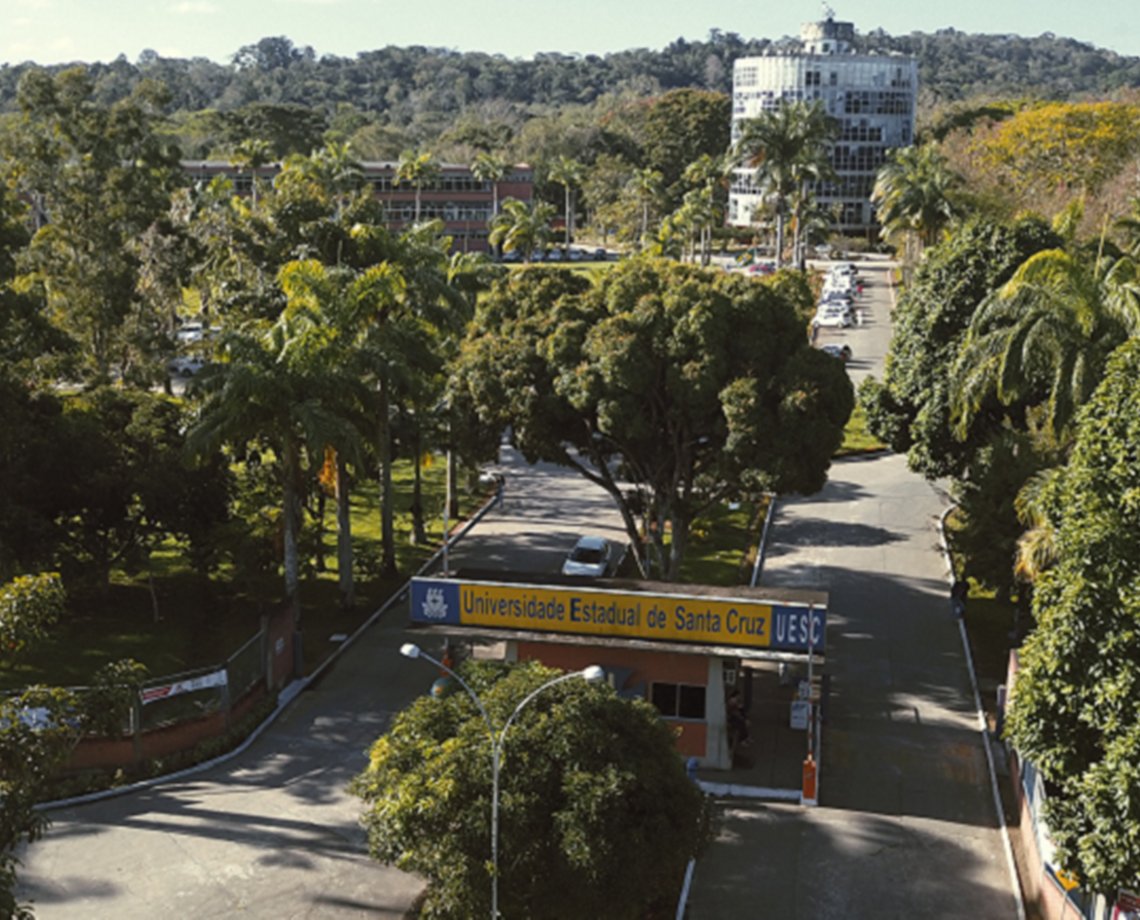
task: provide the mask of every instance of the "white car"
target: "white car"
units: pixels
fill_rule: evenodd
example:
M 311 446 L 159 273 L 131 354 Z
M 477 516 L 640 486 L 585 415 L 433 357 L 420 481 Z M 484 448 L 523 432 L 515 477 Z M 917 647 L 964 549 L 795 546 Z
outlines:
M 182 323 L 176 333 L 177 340 L 181 343 L 187 344 L 199 342 L 203 339 L 206 333 L 204 325 L 201 322 L 193 321 Z
M 565 560 L 562 567 L 562 575 L 577 576 L 604 577 L 608 572 L 612 562 L 613 550 L 609 541 L 601 537 L 583 536 L 578 541 Z
M 821 327 L 829 327 L 848 328 L 853 322 L 852 311 L 842 306 L 824 306 L 818 310 L 812 323 Z
M 205 367 L 207 362 L 202 357 L 192 356 L 180 356 L 171 360 L 167 366 L 168 371 L 171 376 L 186 377 L 191 377 L 197 374 Z

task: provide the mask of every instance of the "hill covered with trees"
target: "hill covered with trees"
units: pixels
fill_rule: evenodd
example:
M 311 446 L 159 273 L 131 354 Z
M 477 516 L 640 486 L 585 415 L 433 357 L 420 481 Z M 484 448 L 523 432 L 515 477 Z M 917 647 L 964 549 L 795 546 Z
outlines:
M 220 133 L 208 117 L 240 110 L 254 103 L 303 108 L 319 114 L 323 127 L 345 139 L 365 127 L 381 139 L 394 132 L 391 145 L 434 142 L 448 131 L 467 130 L 474 147 L 497 147 L 531 117 L 574 106 L 591 106 L 608 97 L 645 97 L 687 87 L 730 93 L 733 60 L 795 45 L 793 39 L 746 39 L 734 33 L 713 30 L 704 42 L 679 39 L 660 51 L 641 48 L 603 55 L 539 54 L 532 60 L 419 46 L 363 51 L 352 58 L 324 55 L 284 37 L 269 37 L 238 49 L 226 65 L 201 58 L 167 58 L 145 50 L 134 63 L 121 56 L 113 62 L 86 65 L 99 103 L 108 104 L 127 97 L 142 80 L 154 79 L 166 87 L 165 113 L 180 119 L 180 134 L 188 155 L 204 155 Z M 1140 60 L 1048 33 L 1032 38 L 1009 35 L 976 35 L 950 29 L 895 37 L 879 30 L 857 36 L 857 49 L 869 53 L 906 53 L 918 58 L 923 111 L 951 102 L 982 97 L 1022 97 L 1044 100 L 1102 97 L 1140 86 Z M 0 112 L 15 111 L 18 80 L 34 63 L 0 66 Z

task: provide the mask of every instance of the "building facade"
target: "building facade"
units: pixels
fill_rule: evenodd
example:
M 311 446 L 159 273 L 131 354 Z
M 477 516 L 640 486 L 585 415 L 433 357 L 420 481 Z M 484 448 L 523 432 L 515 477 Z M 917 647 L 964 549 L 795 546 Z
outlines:
M 507 198 L 515 198 L 530 204 L 533 198 L 533 168 L 524 164 L 516 165 L 496 184 L 476 178 L 469 167 L 456 164 L 441 164 L 435 178 L 419 190 L 419 220 L 424 221 L 438 218 L 443 221 L 446 233 L 453 238 L 453 249 L 462 252 L 488 252 L 488 227 L 496 202 L 500 205 Z M 398 232 L 416 221 L 417 191 L 411 184 L 396 179 L 398 163 L 386 161 L 360 162 L 362 176 L 384 206 L 388 229 Z M 191 182 L 208 182 L 218 176 L 230 178 L 237 194 L 249 194 L 255 173 L 259 180 L 270 183 L 280 170 L 280 164 L 267 164 L 250 171 L 223 160 L 183 161 L 182 166 Z
M 783 102 L 818 101 L 838 124 L 838 132 L 830 155 L 836 178 L 816 188 L 817 201 L 826 208 L 838 210 L 836 231 L 848 235 L 868 235 L 878 230 L 870 197 L 877 173 L 889 150 L 913 144 L 917 87 L 917 62 L 912 58 L 895 55 L 866 55 L 853 52 L 854 24 L 830 19 L 803 25 L 799 50 L 738 59 L 734 64 L 732 132 L 733 144 L 740 138 L 745 121 L 777 109 Z M 736 172 L 730 193 L 728 223 L 747 227 L 764 204 L 763 191 L 755 185 L 754 170 L 742 169 Z

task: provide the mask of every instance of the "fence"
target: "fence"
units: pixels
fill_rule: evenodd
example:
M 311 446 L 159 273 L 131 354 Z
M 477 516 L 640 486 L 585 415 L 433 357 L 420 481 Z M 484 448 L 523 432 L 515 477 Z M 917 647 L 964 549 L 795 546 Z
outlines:
M 223 663 L 145 681 L 119 737 L 85 737 L 78 743 L 66 768 L 70 771 L 135 767 L 148 760 L 167 757 L 192 749 L 198 743 L 222 736 L 268 695 L 277 693 L 293 676 L 294 636 L 291 612 L 283 609 L 262 619 L 261 628 Z

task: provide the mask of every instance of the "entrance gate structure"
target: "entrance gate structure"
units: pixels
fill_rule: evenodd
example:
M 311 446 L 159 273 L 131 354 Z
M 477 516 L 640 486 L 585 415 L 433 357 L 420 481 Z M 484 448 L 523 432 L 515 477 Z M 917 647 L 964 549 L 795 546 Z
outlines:
M 552 576 L 539 580 L 532 574 L 463 571 L 452 577 L 413 578 L 410 594 L 411 622 L 450 643 L 456 639 L 509 661 L 533 660 L 568 671 L 600 664 L 618 695 L 649 699 L 676 732 L 678 752 L 688 760 L 709 792 L 816 803 L 820 753 L 828 595 L 819 591 L 740 586 L 732 588 L 619 579 L 589 579 Z

